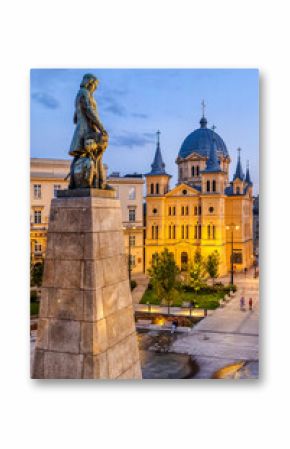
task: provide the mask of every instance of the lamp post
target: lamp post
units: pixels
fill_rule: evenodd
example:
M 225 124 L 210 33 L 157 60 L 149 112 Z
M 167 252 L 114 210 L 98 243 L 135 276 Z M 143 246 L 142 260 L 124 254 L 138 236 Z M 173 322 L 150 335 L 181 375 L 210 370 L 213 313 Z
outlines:
M 238 230 L 239 229 L 239 225 L 236 225 L 232 223 L 233 224 L 231 224 L 227 226 L 226 227 L 227 230 L 231 230 L 231 285 L 235 284 L 234 283 L 234 264 L 233 249 L 233 245 L 234 239 L 233 241 L 234 234 L 234 230 Z
M 132 246 L 130 238 L 130 229 L 134 230 L 137 228 L 134 226 L 130 227 L 123 227 L 123 230 L 127 230 L 128 232 L 128 265 L 129 283 L 131 280 L 132 265 L 131 260 L 131 248 Z

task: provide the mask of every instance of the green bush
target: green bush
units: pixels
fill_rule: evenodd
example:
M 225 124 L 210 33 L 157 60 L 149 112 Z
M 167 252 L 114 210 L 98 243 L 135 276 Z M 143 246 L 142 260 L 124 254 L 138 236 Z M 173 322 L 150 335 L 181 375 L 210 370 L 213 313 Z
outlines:
M 30 315 L 38 315 L 39 311 L 39 303 L 35 302 L 31 302 L 30 305 Z

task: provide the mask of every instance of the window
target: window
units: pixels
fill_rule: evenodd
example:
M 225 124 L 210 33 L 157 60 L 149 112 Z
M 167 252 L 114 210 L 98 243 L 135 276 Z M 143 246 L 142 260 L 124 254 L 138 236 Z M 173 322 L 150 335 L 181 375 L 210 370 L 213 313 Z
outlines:
M 195 168 L 196 167 L 192 166 L 192 175 L 194 178 L 195 174 Z
M 173 210 L 173 214 L 171 215 L 176 215 L 176 209 L 174 205 Z
M 171 225 L 169 225 L 168 230 L 168 238 L 171 239 L 171 234 L 172 236 L 171 229 L 172 228 Z
M 157 182 L 156 187 L 156 194 L 159 194 L 159 185 Z
M 208 180 L 206 184 L 207 187 L 206 188 L 207 192 L 210 192 L 210 181 Z
M 210 228 L 211 228 L 209 224 L 207 227 L 207 238 L 210 239 L 211 235 Z
M 198 227 L 196 224 L 194 227 L 194 238 L 197 239 L 198 237 Z
M 237 187 L 236 190 L 236 194 L 240 194 L 240 187 Z
M 183 195 L 186 195 L 187 194 L 187 190 L 185 189 L 183 190 L 182 191 Z
M 177 238 L 176 237 L 176 227 L 177 226 L 173 225 L 173 239 Z
M 201 239 L 202 231 L 202 229 L 201 225 L 198 225 L 198 239 Z
M 34 253 L 41 253 L 42 250 L 42 246 L 40 242 L 35 241 L 34 246 Z
M 136 188 L 134 186 L 130 186 L 129 189 L 129 194 L 128 196 L 129 200 L 135 200 L 136 198 Z
M 214 212 L 214 208 L 213 207 L 209 207 L 209 209 L 208 209 L 210 213 L 213 213 Z
M 184 225 L 182 225 L 181 228 L 181 238 L 184 239 Z
M 184 206 L 182 206 L 181 209 L 181 215 L 184 215 Z
M 188 262 L 188 253 L 186 252 L 182 252 L 181 255 L 181 269 L 183 270 L 187 270 Z
M 57 191 L 61 189 L 61 185 L 57 184 L 58 185 L 54 185 L 54 198 L 58 197 L 57 196 Z
M 157 209 L 155 207 L 153 210 L 153 214 L 157 214 Z
M 154 194 L 154 184 L 151 184 L 150 187 L 150 194 Z
M 214 179 L 212 182 L 212 188 L 213 192 L 216 192 L 216 182 Z
M 129 258 L 130 266 L 131 267 L 135 267 L 136 263 L 136 259 L 135 255 L 130 255 L 130 260 Z
M 36 224 L 40 224 L 42 221 L 42 215 L 41 210 L 35 210 L 34 213 L 34 223 Z
M 158 239 L 158 226 L 155 226 L 155 239 Z
M 196 205 L 194 208 L 194 215 L 197 215 L 198 213 L 198 209 Z
M 179 178 L 182 179 L 183 173 L 182 167 L 180 167 L 179 170 Z
M 202 211 L 201 206 L 199 206 L 199 215 L 201 215 Z
M 188 215 L 189 213 L 189 209 L 187 205 L 185 208 L 185 215 Z
M 34 184 L 34 199 L 41 199 L 41 184 Z
M 215 239 L 216 237 L 216 227 L 217 226 L 213 225 L 212 230 L 212 238 Z
M 136 236 L 134 235 L 129 235 L 129 245 L 132 247 L 136 245 Z
M 189 225 L 186 225 L 186 229 L 184 230 L 186 230 L 185 234 L 185 238 L 188 239 L 189 237 Z
M 171 211 L 172 213 L 171 207 L 169 207 L 168 210 L 168 215 L 171 216 L 172 215 Z
M 134 222 L 135 220 L 135 209 L 129 209 L 129 220 L 130 222 Z
M 158 226 L 154 225 L 151 227 L 151 231 L 152 239 L 156 239 L 157 241 L 158 237 Z
M 200 172 L 199 166 L 196 166 L 196 175 L 199 176 Z

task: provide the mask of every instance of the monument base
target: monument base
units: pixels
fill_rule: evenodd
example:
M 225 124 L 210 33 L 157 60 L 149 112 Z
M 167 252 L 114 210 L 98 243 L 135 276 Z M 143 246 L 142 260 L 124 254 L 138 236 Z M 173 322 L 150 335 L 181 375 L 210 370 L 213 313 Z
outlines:
M 100 197 L 91 194 L 87 196 L 58 198 L 52 200 L 43 281 L 36 346 L 32 374 L 32 378 L 45 379 L 141 379 L 141 372 L 132 301 L 128 277 L 128 262 L 125 253 L 120 204 L 118 199 Z M 77 189 L 95 192 L 98 189 Z M 78 193 L 76 189 L 68 192 Z M 107 190 L 98 192 L 115 192 Z

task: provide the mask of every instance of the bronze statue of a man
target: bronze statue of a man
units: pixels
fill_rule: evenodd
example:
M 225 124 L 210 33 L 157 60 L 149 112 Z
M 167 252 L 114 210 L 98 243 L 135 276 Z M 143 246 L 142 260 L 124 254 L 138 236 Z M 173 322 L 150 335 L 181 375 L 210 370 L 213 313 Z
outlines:
M 93 96 L 94 91 L 98 88 L 99 81 L 93 74 L 85 74 L 75 100 L 75 105 L 74 122 L 76 125 L 70 148 L 69 154 L 74 157 L 71 165 L 70 174 L 70 181 L 69 188 L 72 189 L 82 187 L 106 188 L 104 170 L 102 162 L 102 156 L 108 144 L 108 135 L 99 119 L 96 102 Z

